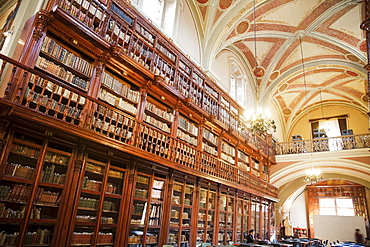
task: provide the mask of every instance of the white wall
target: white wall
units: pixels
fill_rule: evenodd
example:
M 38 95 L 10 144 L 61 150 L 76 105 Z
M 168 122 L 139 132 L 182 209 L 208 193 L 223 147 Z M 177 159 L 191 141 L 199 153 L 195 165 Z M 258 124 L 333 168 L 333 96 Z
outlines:
M 180 12 L 179 24 L 178 29 L 177 38 L 176 43 L 184 49 L 189 55 L 191 57 L 196 61 L 201 64 L 201 57 L 199 41 L 195 26 L 192 15 L 187 4 L 183 4 L 183 8 Z
M 301 193 L 296 199 L 292 205 L 290 211 L 290 220 L 293 227 L 294 229 L 295 227 L 302 228 L 308 228 L 307 225 L 306 202 L 305 197 L 305 193 Z

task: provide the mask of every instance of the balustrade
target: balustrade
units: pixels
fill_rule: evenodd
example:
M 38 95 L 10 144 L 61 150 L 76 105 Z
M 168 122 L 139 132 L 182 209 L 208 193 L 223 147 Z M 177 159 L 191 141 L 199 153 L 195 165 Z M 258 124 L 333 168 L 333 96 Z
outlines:
M 353 149 L 364 148 L 370 148 L 370 134 L 363 134 L 359 135 L 350 135 L 335 137 L 324 138 L 316 139 L 304 140 L 289 142 L 281 142 L 275 144 L 275 151 L 276 155 L 292 154 L 307 153 L 321 152 L 330 151 L 336 151 Z

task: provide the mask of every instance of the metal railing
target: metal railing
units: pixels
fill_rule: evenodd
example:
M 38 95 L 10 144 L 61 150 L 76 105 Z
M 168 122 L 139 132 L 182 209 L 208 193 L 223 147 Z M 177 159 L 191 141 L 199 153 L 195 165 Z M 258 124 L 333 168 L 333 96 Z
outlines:
M 366 148 L 370 148 L 370 134 L 363 134 L 359 135 L 349 135 L 336 137 L 322 138 L 318 139 L 302 140 L 290 142 L 284 142 L 276 143 L 275 150 L 276 155 L 296 154 L 303 153 L 310 153 L 332 151 L 337 151 L 355 149 Z

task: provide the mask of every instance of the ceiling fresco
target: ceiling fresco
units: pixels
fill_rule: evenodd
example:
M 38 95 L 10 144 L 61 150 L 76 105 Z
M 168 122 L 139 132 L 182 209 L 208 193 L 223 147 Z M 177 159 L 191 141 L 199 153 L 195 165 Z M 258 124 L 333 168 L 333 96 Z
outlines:
M 367 85 L 367 73 L 364 67 L 367 62 L 365 35 L 364 31 L 360 29 L 360 25 L 364 18 L 364 1 L 353 0 L 202 0 L 187 0 L 196 23 L 202 42 L 202 66 L 206 68 L 212 68 L 212 61 L 217 55 L 226 50 L 234 52 L 250 73 L 249 78 L 258 97 L 259 105 L 263 106 L 264 102 L 272 101 L 285 128 L 289 130 L 294 122 L 304 114 L 305 110 L 313 108 L 318 105 L 336 105 L 352 107 L 365 114 L 368 112 L 368 99 L 366 95 Z

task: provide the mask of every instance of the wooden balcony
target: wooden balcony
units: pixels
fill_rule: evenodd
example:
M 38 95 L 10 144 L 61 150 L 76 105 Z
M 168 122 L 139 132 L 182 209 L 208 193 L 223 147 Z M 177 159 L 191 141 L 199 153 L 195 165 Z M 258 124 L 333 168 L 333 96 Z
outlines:
M 259 178 L 244 169 L 203 151 L 188 143 L 162 131 L 157 128 L 139 120 L 104 102 L 91 97 L 72 86 L 66 84 L 41 71 L 31 68 L 0 54 L 0 58 L 3 62 L 1 68 L 0 77 L 8 86 L 4 98 L 0 98 L 0 105 L 2 120 L 12 115 L 11 119 L 23 119 L 30 123 L 43 125 L 51 129 L 63 132 L 67 130 L 70 134 L 93 141 L 114 147 L 119 150 L 140 158 L 194 175 L 216 181 L 264 197 L 272 199 L 277 198 L 277 188 L 268 183 L 268 179 Z M 266 143 L 258 136 L 254 136 L 249 140 L 252 145 L 256 144 L 262 154 L 272 155 L 272 147 Z M 63 95 L 70 100 L 58 102 L 52 98 L 52 94 Z M 18 85 L 15 89 L 13 94 L 8 94 L 9 90 L 14 84 Z M 30 80 L 34 80 L 31 89 L 28 84 Z M 43 79 L 36 82 L 35 77 Z M 36 90 L 34 85 L 38 85 L 40 89 Z

